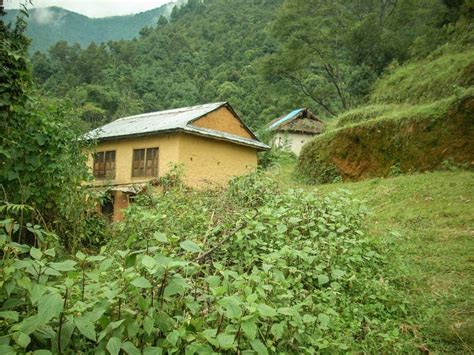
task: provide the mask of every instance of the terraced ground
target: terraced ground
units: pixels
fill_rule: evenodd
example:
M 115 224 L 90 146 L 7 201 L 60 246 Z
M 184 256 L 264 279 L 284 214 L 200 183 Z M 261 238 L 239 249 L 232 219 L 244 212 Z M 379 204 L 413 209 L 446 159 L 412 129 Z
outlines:
M 387 72 L 375 85 L 367 105 L 345 112 L 329 122 L 326 132 L 318 136 L 303 147 L 297 166 L 300 176 L 311 183 L 326 183 L 341 179 L 353 181 L 396 174 L 437 170 L 445 164 L 474 167 L 474 101 L 474 49 L 469 46 L 459 48 L 455 46 L 447 46 L 437 50 L 424 59 L 411 62 Z
M 341 188 L 350 191 L 355 198 L 365 201 L 371 212 L 368 218 L 368 232 L 375 238 L 386 238 L 394 241 L 393 267 L 399 267 L 402 271 L 400 277 L 407 280 L 406 296 L 420 311 L 420 319 L 407 329 L 401 324 L 402 330 L 414 332 L 419 339 L 419 350 L 440 353 L 472 353 L 474 349 L 474 172 L 464 171 L 452 171 L 423 173 L 387 178 L 378 178 L 356 182 L 318 185 L 305 185 L 293 176 L 294 164 L 286 163 L 273 170 L 273 175 L 284 188 L 296 187 L 309 190 L 317 189 L 323 196 Z

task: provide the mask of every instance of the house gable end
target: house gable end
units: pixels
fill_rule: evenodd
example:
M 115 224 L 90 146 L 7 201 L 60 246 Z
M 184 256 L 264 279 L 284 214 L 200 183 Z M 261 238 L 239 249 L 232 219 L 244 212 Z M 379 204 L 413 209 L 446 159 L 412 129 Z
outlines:
M 189 122 L 188 124 L 196 127 L 209 129 L 223 132 L 238 136 L 249 139 L 255 139 L 255 137 L 229 105 L 223 105 L 217 109 L 203 116 Z

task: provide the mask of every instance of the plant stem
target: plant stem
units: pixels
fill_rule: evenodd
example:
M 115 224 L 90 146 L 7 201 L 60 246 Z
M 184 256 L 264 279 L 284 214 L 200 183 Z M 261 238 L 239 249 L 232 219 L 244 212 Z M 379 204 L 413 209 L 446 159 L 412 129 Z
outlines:
M 85 285 L 85 272 L 84 265 L 82 265 L 82 284 L 81 297 L 81 301 L 84 301 Z
M 62 353 L 61 348 L 61 337 L 63 324 L 64 318 L 64 314 L 66 310 L 67 305 L 68 293 L 68 288 L 66 288 L 65 295 L 64 299 L 63 310 L 60 315 L 59 321 L 58 334 L 58 339 L 57 343 L 58 349 L 58 354 L 60 354 Z

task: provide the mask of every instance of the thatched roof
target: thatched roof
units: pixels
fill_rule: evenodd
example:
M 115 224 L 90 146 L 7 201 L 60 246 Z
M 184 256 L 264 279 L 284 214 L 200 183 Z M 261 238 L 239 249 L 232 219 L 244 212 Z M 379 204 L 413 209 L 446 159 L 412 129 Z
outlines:
M 303 109 L 298 109 L 277 118 L 271 122 L 268 126 L 270 130 L 278 132 L 298 133 L 313 134 L 319 134 L 323 132 L 325 128 L 324 122 L 316 116 L 310 111 L 306 108 L 301 108 Z

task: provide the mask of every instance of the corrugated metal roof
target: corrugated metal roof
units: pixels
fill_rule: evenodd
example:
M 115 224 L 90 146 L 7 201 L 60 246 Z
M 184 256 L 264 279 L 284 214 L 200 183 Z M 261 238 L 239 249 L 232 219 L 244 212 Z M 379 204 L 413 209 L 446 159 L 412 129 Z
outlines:
M 297 133 L 318 134 L 324 131 L 325 125 L 323 121 L 313 114 L 308 108 L 303 108 L 294 110 L 288 114 L 280 116 L 272 121 L 267 125 L 267 129 L 273 131 L 280 131 Z
M 296 109 L 280 119 L 279 119 L 275 122 L 269 126 L 269 129 L 272 129 L 290 120 L 304 110 L 305 109 Z
M 259 141 L 254 139 L 250 139 L 228 133 L 226 132 L 214 130 L 209 129 L 190 125 L 187 125 L 184 130 L 187 132 L 223 140 L 231 141 L 238 144 L 244 145 L 251 146 L 258 149 L 265 150 L 271 149 L 269 146 Z
M 116 138 L 123 138 L 133 136 L 138 136 L 175 131 L 180 131 L 226 140 L 264 150 L 271 148 L 255 139 L 249 139 L 219 131 L 197 127 L 191 124 L 191 122 L 223 106 L 228 106 L 232 110 L 229 104 L 225 102 L 215 103 L 169 110 L 138 115 L 121 118 L 91 131 L 85 135 L 85 139 L 93 139 L 104 140 Z

